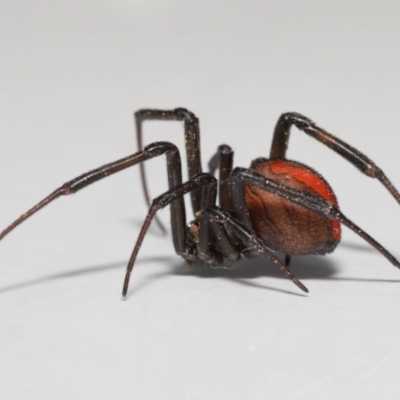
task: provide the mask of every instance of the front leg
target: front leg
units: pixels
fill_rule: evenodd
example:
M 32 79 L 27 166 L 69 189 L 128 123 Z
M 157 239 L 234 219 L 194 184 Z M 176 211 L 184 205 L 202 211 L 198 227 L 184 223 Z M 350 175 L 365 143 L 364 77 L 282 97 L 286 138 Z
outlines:
M 183 200 L 184 195 L 195 190 L 209 187 L 212 189 L 204 191 L 210 194 L 210 200 L 212 201 L 213 192 L 215 194 L 216 179 L 210 174 L 200 173 L 191 178 L 190 180 L 185 183 L 175 186 L 160 196 L 153 200 L 140 232 L 133 251 L 128 264 L 124 282 L 122 295 L 125 297 L 127 292 L 131 273 L 138 253 L 144 238 L 150 225 L 158 210 L 159 210 L 170 204 L 171 205 L 180 200 Z M 190 250 L 188 241 L 185 243 L 184 252 L 180 254 L 185 258 Z M 176 235 L 181 235 L 179 230 Z M 173 224 L 172 229 L 176 229 Z
M 166 154 L 168 182 L 170 188 L 181 184 L 182 180 L 181 165 L 181 161 L 179 151 L 176 146 L 168 142 L 156 142 L 147 146 L 142 150 L 134 154 L 116 161 L 107 164 L 83 174 L 71 180 L 60 187 L 17 219 L 0 234 L 0 241 L 16 227 L 38 211 L 60 196 L 73 194 L 91 184 L 120 171 L 155 157 Z M 186 248 L 186 219 L 184 202 L 182 198 L 178 198 L 171 206 L 171 213 L 173 240 L 175 250 L 177 254 L 183 254 Z

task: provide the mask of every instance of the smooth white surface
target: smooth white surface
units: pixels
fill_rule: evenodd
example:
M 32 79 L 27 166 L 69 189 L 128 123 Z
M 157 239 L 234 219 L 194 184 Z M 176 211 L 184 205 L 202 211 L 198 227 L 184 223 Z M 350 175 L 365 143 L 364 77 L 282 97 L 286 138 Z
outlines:
M 124 270 L 146 212 L 136 168 L 96 184 L 70 198 L 62 198 L 26 222 L 0 244 L 0 392 L 3 399 L 285 399 L 396 399 L 399 392 L 400 272 L 353 233 L 344 228 L 342 245 L 329 257 L 295 257 L 292 269 L 311 291 L 307 297 L 279 274 L 267 260 L 243 261 L 235 271 L 202 272 L 188 266 L 172 252 L 171 236 L 161 237 L 154 225 L 145 241 L 135 267 L 127 300 L 120 300 Z M 233 2 L 129 1 L 98 2 L 6 1 L 0 2 L 0 111 L 0 182 L 1 186 L 0 227 L 4 227 L 59 185 L 89 169 L 136 151 L 131 111 L 144 107 L 171 108 L 185 106 L 200 116 L 204 167 L 219 143 L 228 143 L 235 149 L 235 165 L 247 166 L 253 158 L 268 155 L 274 124 L 282 111 L 300 111 L 371 157 L 400 188 L 398 153 L 400 144 L 399 84 L 399 4 L 394 2 Z M 353 166 L 294 129 L 288 155 L 319 170 L 334 187 L 344 212 L 398 257 L 400 208 L 380 184 L 361 175 Z M 181 123 L 146 123 L 145 141 L 170 140 L 183 147 Z M 151 178 L 151 191 L 155 196 L 166 188 L 165 160 L 147 162 Z M 162 211 L 162 218 L 168 224 L 169 210 Z

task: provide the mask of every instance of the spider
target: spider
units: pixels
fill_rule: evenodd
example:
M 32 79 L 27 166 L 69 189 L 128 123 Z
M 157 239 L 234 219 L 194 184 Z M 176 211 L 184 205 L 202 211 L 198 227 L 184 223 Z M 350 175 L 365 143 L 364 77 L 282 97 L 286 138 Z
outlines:
M 0 240 L 26 219 L 60 196 L 74 193 L 101 179 L 139 163 L 145 199 L 150 206 L 127 267 L 122 294 L 126 296 L 131 273 L 140 247 L 153 219 L 165 230 L 157 219 L 156 212 L 165 206 L 170 205 L 172 238 L 175 252 L 188 262 L 210 266 L 214 268 L 220 267 L 225 259 L 235 262 L 243 255 L 250 258 L 262 254 L 271 260 L 281 270 L 283 274 L 305 292 L 309 291 L 292 273 L 289 268 L 291 256 L 332 253 L 341 239 L 341 224 L 347 226 L 374 247 L 394 265 L 400 269 L 400 263 L 386 249 L 350 220 L 340 211 L 336 197 L 327 181 L 315 170 L 299 162 L 287 160 L 285 156 L 290 136 L 290 130 L 293 125 L 303 132 L 319 141 L 346 159 L 367 176 L 378 179 L 400 204 L 400 194 L 381 170 L 362 153 L 318 126 L 305 116 L 293 112 L 285 113 L 278 119 L 275 129 L 269 158 L 258 158 L 252 161 L 250 168 L 233 167 L 233 150 L 227 145 L 220 145 L 209 163 L 209 174 L 201 171 L 199 120 L 194 114 L 183 107 L 170 110 L 143 109 L 134 113 L 139 152 L 87 172 L 64 184 L 16 220 L 0 234 Z M 182 183 L 181 157 L 178 148 L 170 142 L 155 142 L 143 148 L 142 143 L 142 123 L 147 120 L 166 120 L 183 121 L 189 180 Z M 166 158 L 169 190 L 150 201 L 143 161 L 165 154 Z M 187 224 L 185 206 L 183 196 L 189 192 L 195 219 Z M 285 254 L 284 263 L 275 255 L 274 250 Z M 219 169 L 219 180 L 214 177 L 215 171 Z M 219 200 L 217 205 L 217 191 Z

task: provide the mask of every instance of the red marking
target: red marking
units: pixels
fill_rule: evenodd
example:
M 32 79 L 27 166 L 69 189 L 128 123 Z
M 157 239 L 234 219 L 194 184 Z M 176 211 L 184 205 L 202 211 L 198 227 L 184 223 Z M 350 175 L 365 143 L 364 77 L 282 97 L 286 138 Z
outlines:
M 270 162 L 270 169 L 275 174 L 288 174 L 296 180 L 305 184 L 311 188 L 323 198 L 331 202 L 337 206 L 338 205 L 336 197 L 330 188 L 324 180 L 314 172 L 306 167 L 299 165 L 294 165 L 281 160 L 280 160 Z M 333 236 L 335 240 L 340 240 L 340 223 L 334 220 L 332 221 Z

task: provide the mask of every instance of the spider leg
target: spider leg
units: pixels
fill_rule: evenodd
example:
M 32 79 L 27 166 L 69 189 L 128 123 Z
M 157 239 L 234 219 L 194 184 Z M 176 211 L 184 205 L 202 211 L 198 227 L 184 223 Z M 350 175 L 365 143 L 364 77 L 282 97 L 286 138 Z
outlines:
M 236 185 L 233 190 L 240 186 L 244 186 L 244 183 L 254 186 L 275 194 L 292 202 L 310 210 L 330 220 L 337 220 L 355 232 L 375 248 L 391 262 L 395 266 L 400 268 L 400 262 L 374 239 L 341 213 L 335 205 L 329 201 L 317 195 L 312 195 L 290 187 L 286 186 L 280 182 L 269 179 L 251 169 L 239 168 L 235 168 L 232 173 L 231 178 L 231 182 L 236 181 Z M 240 202 L 245 203 L 244 196 Z M 238 207 L 233 202 L 233 207 Z M 233 208 L 234 213 L 236 208 Z
M 156 142 L 147 146 L 142 150 L 134 154 L 92 170 L 81 175 L 66 183 L 57 189 L 47 197 L 25 213 L 2 232 L 0 234 L 0 240 L 3 238 L 16 227 L 32 215 L 60 196 L 72 194 L 89 185 L 110 175 L 162 154 L 166 154 L 167 162 L 167 170 L 169 187 L 173 187 L 181 184 L 182 180 L 181 171 L 181 162 L 179 152 L 176 146 L 168 142 Z M 184 254 L 186 247 L 186 220 L 184 203 L 182 198 L 179 198 L 171 204 L 171 220 L 174 246 L 177 254 Z
M 215 193 L 214 195 L 214 202 L 208 201 L 210 202 L 203 201 L 204 207 L 200 219 L 199 238 L 197 246 L 197 254 L 200 260 L 204 261 L 211 266 L 216 266 L 222 263 L 224 257 L 228 258 L 231 261 L 237 261 L 240 257 L 240 246 L 230 238 L 224 226 L 214 218 L 214 213 L 210 211 L 210 207 L 215 207 Z M 204 186 L 203 193 L 203 199 L 206 199 L 206 190 L 211 190 Z M 215 249 L 218 253 L 215 255 Z
M 187 156 L 188 174 L 189 178 L 202 171 L 201 165 L 200 148 L 200 143 L 199 120 L 193 113 L 183 108 L 177 108 L 172 110 L 142 109 L 134 113 L 138 150 L 142 150 L 143 146 L 142 133 L 142 125 L 145 120 L 161 120 L 184 121 L 184 128 L 185 144 Z M 201 209 L 201 189 L 196 189 L 191 194 L 191 198 L 194 215 Z M 142 184 L 145 197 L 147 204 L 150 205 L 151 200 L 147 186 L 145 170 L 144 164 L 140 164 L 140 169 Z M 161 223 L 156 217 L 157 222 L 161 229 L 165 230 Z
M 396 200 L 400 203 L 400 194 L 381 169 L 374 164 L 375 163 L 359 151 L 316 125 L 313 121 L 302 115 L 294 112 L 290 112 L 282 115 L 279 119 L 276 125 L 273 138 L 270 155 L 270 159 L 284 159 L 286 154 L 287 149 L 290 136 L 290 129 L 293 124 L 299 129 L 327 146 L 346 159 L 363 173 L 372 178 L 377 178 L 386 188 Z
M 217 192 L 216 186 L 218 181 L 214 180 L 214 182 L 203 187 L 202 198 L 201 213 L 199 223 L 199 229 L 197 245 L 197 257 L 202 261 L 211 266 L 216 266 L 224 261 L 221 254 L 217 252 L 212 249 L 213 239 L 211 229 L 211 222 L 205 210 L 211 205 L 215 205 Z
M 233 152 L 231 148 L 227 145 L 220 145 L 217 150 L 216 154 L 211 158 L 208 165 L 210 173 L 213 174 L 215 173 L 216 169 L 219 169 L 219 204 L 222 210 L 229 211 L 229 188 L 228 181 L 230 174 L 232 170 L 233 160 Z
M 289 265 L 290 267 L 291 256 L 289 254 L 285 254 L 285 265 L 288 270 L 290 270 Z
M 210 214 L 208 210 L 205 211 L 210 221 L 211 228 L 215 237 L 217 241 L 217 247 L 225 257 L 230 261 L 236 261 L 240 259 L 240 253 L 241 247 L 238 242 L 230 237 L 226 230 L 225 226 L 220 223 L 215 221 L 214 216 Z
M 131 273 L 139 250 L 152 220 L 156 214 L 157 211 L 168 205 L 183 199 L 184 195 L 197 189 L 204 187 L 211 186 L 211 189 L 204 191 L 210 195 L 208 200 L 212 201 L 213 191 L 215 201 L 215 195 L 216 179 L 211 174 L 205 173 L 199 173 L 186 182 L 175 186 L 163 194 L 153 200 L 140 232 L 133 251 L 127 266 L 122 295 L 125 297 L 127 292 Z M 185 242 L 185 250 L 189 251 L 188 247 Z M 181 255 L 186 256 L 182 252 Z
M 291 280 L 302 290 L 308 293 L 308 289 L 290 272 L 287 268 L 265 245 L 253 232 L 227 212 L 225 212 L 214 206 L 211 206 L 206 210 L 208 215 L 217 223 L 223 224 L 229 232 L 238 237 L 245 247 L 251 247 L 268 258 L 282 271 L 287 278 Z

